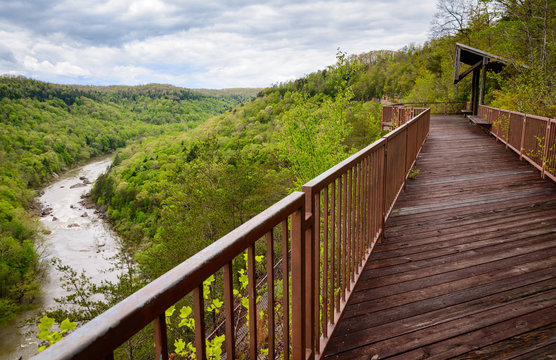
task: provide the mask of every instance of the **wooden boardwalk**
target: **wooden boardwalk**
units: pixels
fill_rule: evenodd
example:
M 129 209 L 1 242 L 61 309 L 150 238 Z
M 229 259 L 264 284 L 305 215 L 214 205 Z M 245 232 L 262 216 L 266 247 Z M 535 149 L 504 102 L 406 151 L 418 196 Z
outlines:
M 432 117 L 430 134 L 416 165 L 420 172 L 416 178 L 409 181 L 405 192 L 401 195 L 387 224 L 384 242 L 376 247 L 357 285 L 338 328 L 325 354 L 326 358 L 359 359 L 556 359 L 556 186 L 553 182 L 541 179 L 538 171 L 462 117 Z

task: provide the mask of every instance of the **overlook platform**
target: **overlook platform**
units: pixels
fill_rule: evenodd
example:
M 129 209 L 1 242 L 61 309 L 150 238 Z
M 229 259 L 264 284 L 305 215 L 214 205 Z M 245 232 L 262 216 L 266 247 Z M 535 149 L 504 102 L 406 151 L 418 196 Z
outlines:
M 358 359 L 499 359 L 553 359 L 556 355 L 556 186 L 552 181 L 540 179 L 539 172 L 462 116 L 432 117 L 430 134 L 415 165 L 420 171 L 416 178 L 409 181 L 386 224 L 384 241 L 376 246 L 354 290 L 341 321 L 325 353 L 325 358 Z

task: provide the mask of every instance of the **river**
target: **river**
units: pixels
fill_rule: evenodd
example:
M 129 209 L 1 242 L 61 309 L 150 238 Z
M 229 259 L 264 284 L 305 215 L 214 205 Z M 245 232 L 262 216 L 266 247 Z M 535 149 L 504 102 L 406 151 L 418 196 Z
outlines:
M 43 207 L 43 215 L 40 220 L 49 232 L 41 247 L 41 260 L 50 263 L 50 259 L 55 257 L 60 259 L 62 264 L 71 266 L 78 273 L 84 270 L 94 283 L 99 283 L 103 280 L 116 281 L 118 272 L 108 271 L 112 266 L 111 258 L 118 254 L 118 238 L 94 209 L 86 207 L 82 200 L 82 196 L 87 193 L 98 176 L 107 170 L 112 161 L 111 155 L 92 159 L 88 164 L 68 171 L 46 188 L 38 199 Z M 24 320 L 36 316 L 42 310 L 54 307 L 56 303 L 53 298 L 65 295 L 60 286 L 59 276 L 55 268 L 49 264 L 42 286 L 42 296 L 36 300 L 35 309 L 26 312 L 16 321 L 0 331 L 0 360 L 16 360 L 20 358 L 27 359 L 36 353 L 38 346 L 38 340 L 35 335 L 38 331 L 37 327 L 22 326 Z

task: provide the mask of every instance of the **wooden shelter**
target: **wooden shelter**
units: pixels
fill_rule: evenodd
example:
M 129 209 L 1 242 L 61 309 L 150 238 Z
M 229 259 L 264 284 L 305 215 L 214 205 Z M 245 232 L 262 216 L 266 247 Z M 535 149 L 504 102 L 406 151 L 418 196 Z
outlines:
M 483 104 L 486 76 L 486 71 L 489 70 L 497 72 L 501 71 L 505 65 L 510 62 L 500 57 L 472 47 L 458 43 L 456 43 L 454 84 L 456 84 L 470 73 L 473 73 L 472 82 L 471 109 L 473 115 L 477 115 L 479 105 Z M 460 74 L 460 68 L 462 63 L 471 66 Z

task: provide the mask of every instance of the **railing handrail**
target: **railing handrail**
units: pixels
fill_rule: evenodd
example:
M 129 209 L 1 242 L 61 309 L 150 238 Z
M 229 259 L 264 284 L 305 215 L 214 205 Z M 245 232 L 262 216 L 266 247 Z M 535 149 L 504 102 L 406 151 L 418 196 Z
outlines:
M 479 108 L 481 108 L 499 111 L 518 115 L 522 116 L 526 116 L 529 118 L 533 118 L 545 121 L 556 122 L 556 119 L 551 118 L 539 115 L 520 112 L 519 111 L 503 109 L 502 108 L 498 108 L 486 105 L 479 105 Z
M 303 206 L 305 195 L 301 192 L 294 192 L 284 198 L 172 269 L 70 334 L 55 345 L 38 354 L 34 359 L 98 359 L 104 357 L 134 334 L 142 329 L 170 307 L 201 284 L 208 277 L 220 269 L 243 251 L 254 241 L 260 238 L 270 229 L 280 223 L 287 216 Z M 100 348 L 105 353 L 100 353 Z

